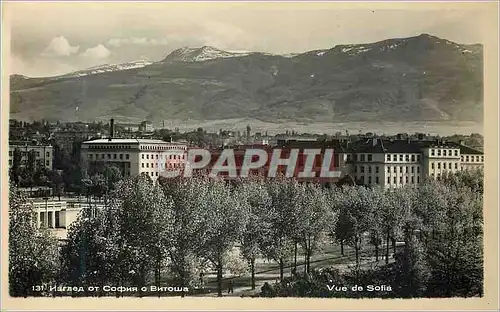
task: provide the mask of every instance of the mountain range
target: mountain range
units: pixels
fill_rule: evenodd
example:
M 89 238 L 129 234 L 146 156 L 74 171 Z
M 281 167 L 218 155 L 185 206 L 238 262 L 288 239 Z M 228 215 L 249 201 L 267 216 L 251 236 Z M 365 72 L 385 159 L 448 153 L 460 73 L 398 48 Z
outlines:
M 199 48 L 181 48 L 170 53 L 162 60 L 156 62 L 140 61 L 114 65 L 104 65 L 56 77 L 32 78 L 19 75 L 11 75 L 10 118 L 82 121 L 114 119 L 131 122 L 150 120 L 157 123 L 164 120 L 222 120 L 232 118 L 252 118 L 267 122 L 282 122 L 289 121 L 309 123 L 319 122 L 380 121 L 466 121 L 483 122 L 483 48 L 481 44 L 465 45 L 426 34 L 413 37 L 384 40 L 376 43 L 340 45 L 327 49 L 287 55 L 253 52 L 230 52 L 207 46 Z

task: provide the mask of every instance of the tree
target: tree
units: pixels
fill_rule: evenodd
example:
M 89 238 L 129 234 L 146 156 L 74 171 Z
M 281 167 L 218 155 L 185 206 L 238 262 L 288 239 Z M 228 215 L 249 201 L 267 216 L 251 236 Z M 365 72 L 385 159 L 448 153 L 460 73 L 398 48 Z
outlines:
M 483 291 L 483 241 L 482 196 L 474 193 L 469 188 L 462 188 L 448 187 L 438 195 L 443 198 L 441 218 L 434 224 L 434 235 L 428 240 L 426 247 L 428 251 L 427 258 L 431 272 L 431 276 L 427 289 L 427 295 L 442 297 L 461 296 L 465 297 L 482 295 Z
M 235 191 L 245 196 L 244 207 L 247 211 L 248 217 L 248 221 L 245 225 L 241 239 L 242 254 L 249 263 L 251 272 L 251 286 L 252 290 L 255 289 L 255 262 L 257 257 L 260 253 L 260 243 L 262 240 L 262 222 L 261 218 L 270 207 L 271 201 L 264 183 L 261 179 L 261 181 L 250 181 L 243 184 Z
M 113 190 L 115 186 L 116 183 L 122 179 L 122 174 L 120 170 L 120 169 L 115 166 L 111 165 L 112 166 L 106 166 L 105 169 L 104 175 L 107 182 L 107 186 L 108 190 Z
M 298 218 L 298 225 L 295 230 L 300 238 L 300 242 L 304 250 L 305 262 L 305 272 L 310 273 L 310 261 L 312 254 L 321 247 L 325 240 L 328 226 L 333 218 L 329 213 L 327 197 L 324 191 L 316 185 L 297 185 L 297 193 L 294 200 Z
M 222 296 L 222 285 L 223 269 L 225 265 L 224 259 L 235 246 L 236 242 L 240 241 L 242 231 L 248 219 L 247 211 L 242 205 L 238 193 L 233 193 L 230 187 L 226 186 L 224 181 L 210 181 L 207 188 L 200 192 L 197 200 L 197 204 L 205 208 L 204 217 L 204 230 L 200 237 L 202 243 L 199 250 L 199 256 L 206 258 L 212 263 L 216 270 L 217 274 L 217 283 L 218 297 Z
M 62 175 L 57 170 L 53 170 L 49 172 L 48 173 L 53 190 L 53 194 L 58 196 L 59 200 L 64 190 L 64 181 Z
M 290 181 L 278 177 L 278 178 L 268 182 L 267 187 L 271 200 L 271 205 L 267 212 L 262 217 L 262 241 L 260 244 L 262 251 L 267 258 L 275 261 L 279 264 L 280 280 L 283 280 L 285 261 L 292 254 L 292 246 L 294 242 L 292 223 L 292 214 L 295 185 Z
M 29 203 L 23 194 L 17 190 L 12 183 L 9 190 L 9 289 L 10 295 L 15 297 L 22 296 L 36 296 L 41 294 L 33 291 L 32 285 L 41 285 L 53 283 L 56 278 L 58 270 L 58 253 L 57 240 L 45 229 L 39 229 L 34 218 L 37 213 L 30 202 Z
M 187 285 L 196 278 L 195 273 L 200 263 L 200 259 L 197 253 L 202 243 L 201 236 L 204 233 L 206 224 L 204 218 L 206 208 L 206 203 L 203 205 L 199 196 L 208 192 L 209 183 L 207 179 L 202 177 L 195 177 L 189 178 L 179 177 L 174 179 L 161 179 L 162 188 L 166 196 L 173 201 L 173 227 L 171 235 L 171 246 L 169 250 L 170 268 L 176 281 L 181 285 Z

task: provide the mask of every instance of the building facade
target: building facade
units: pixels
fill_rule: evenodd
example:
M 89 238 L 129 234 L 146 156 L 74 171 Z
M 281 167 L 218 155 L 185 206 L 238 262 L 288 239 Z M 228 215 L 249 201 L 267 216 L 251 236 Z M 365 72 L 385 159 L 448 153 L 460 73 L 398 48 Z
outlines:
M 380 185 L 388 188 L 409 185 L 417 186 L 425 179 L 438 179 L 447 174 L 452 174 L 458 171 L 482 168 L 484 164 L 484 156 L 482 152 L 454 142 L 414 140 L 383 140 L 372 138 L 352 148 L 351 153 L 352 175 L 359 184 L 368 185 Z
M 106 166 L 114 166 L 120 169 L 123 177 L 134 176 L 144 173 L 148 175 L 155 180 L 160 176 L 164 175 L 169 168 L 178 168 L 185 165 L 187 158 L 187 145 L 182 143 L 168 142 L 160 140 L 138 139 L 96 139 L 98 140 L 87 141 L 82 143 L 82 160 L 86 162 L 87 172 L 91 173 L 102 172 Z
M 29 153 L 32 151 L 35 157 L 36 161 L 36 165 L 39 167 L 45 167 L 52 171 L 53 167 L 53 159 L 54 155 L 53 151 L 53 147 L 49 145 L 36 145 L 28 143 L 20 142 L 9 142 L 9 168 L 13 167 L 14 161 L 14 155 L 17 148 L 20 152 L 20 166 L 23 167 L 27 165 L 29 157 Z

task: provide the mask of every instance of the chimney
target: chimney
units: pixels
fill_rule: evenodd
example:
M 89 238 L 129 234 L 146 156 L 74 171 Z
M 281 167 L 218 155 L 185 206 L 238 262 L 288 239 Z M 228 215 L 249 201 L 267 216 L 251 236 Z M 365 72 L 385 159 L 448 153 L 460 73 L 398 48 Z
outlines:
M 114 136 L 114 119 L 112 119 L 114 118 L 110 119 L 110 124 L 109 135 L 109 139 L 107 140 L 111 141 Z
M 372 141 L 372 146 L 376 146 L 377 144 L 377 138 L 373 138 Z
M 410 144 L 411 142 L 411 138 L 407 138 L 407 144 Z
M 465 145 L 465 141 L 461 140 L 459 142 L 460 145 Z

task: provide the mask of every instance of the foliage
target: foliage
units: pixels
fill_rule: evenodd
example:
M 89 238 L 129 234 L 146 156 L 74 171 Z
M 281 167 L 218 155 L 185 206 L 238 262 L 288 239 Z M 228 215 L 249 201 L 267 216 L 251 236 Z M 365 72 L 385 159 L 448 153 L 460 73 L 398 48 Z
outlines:
M 9 291 L 11 296 L 37 296 L 42 294 L 39 292 L 34 292 L 32 288 L 34 286 L 54 283 L 57 277 L 58 271 L 58 247 L 56 238 L 44 229 L 39 229 L 34 218 L 36 213 L 33 207 L 21 193 L 11 183 L 9 193 Z

